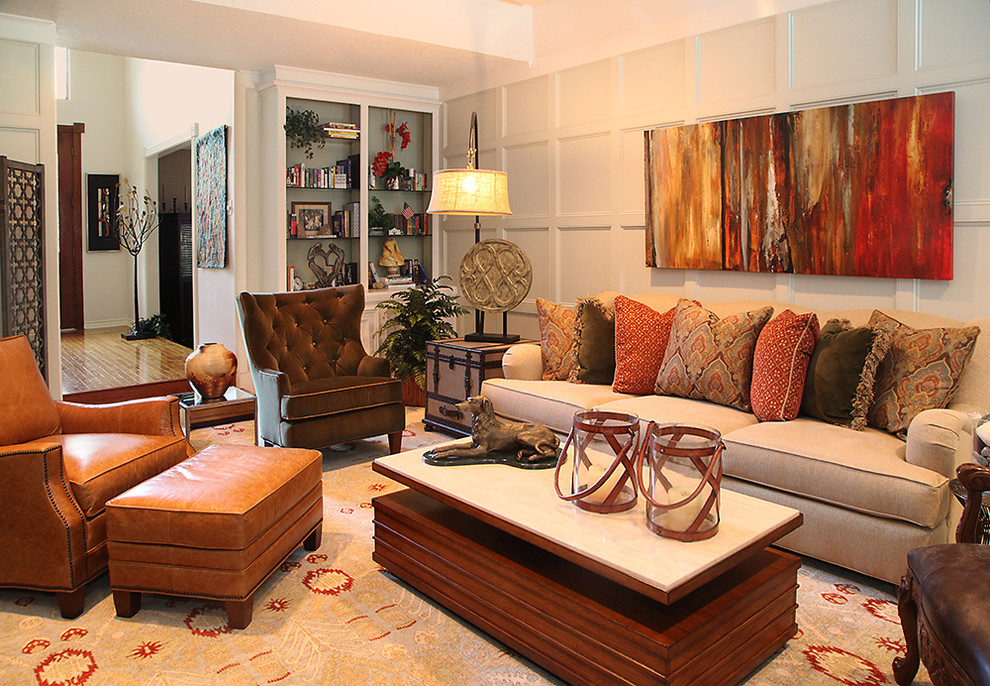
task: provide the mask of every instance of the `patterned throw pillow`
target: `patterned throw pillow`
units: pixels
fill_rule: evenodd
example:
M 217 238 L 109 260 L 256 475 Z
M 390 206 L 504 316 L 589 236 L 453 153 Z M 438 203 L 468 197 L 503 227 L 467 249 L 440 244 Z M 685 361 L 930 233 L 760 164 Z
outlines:
M 568 380 L 574 365 L 573 339 L 576 316 L 573 311 L 563 306 L 541 298 L 536 298 L 536 304 L 541 343 L 542 375 L 542 380 Z
M 873 397 L 875 374 L 889 347 L 890 337 L 888 332 L 870 327 L 852 328 L 847 320 L 831 319 L 821 329 L 818 341 L 808 367 L 800 412 L 833 424 L 847 426 L 860 431 L 866 427 L 866 415 Z
M 613 391 L 641 395 L 653 392 L 656 381 L 668 342 L 676 308 L 661 313 L 642 303 L 619 295 L 615 300 L 615 349 L 616 363 Z
M 871 316 L 870 325 L 891 332 L 890 351 L 881 363 L 878 372 L 873 403 L 868 416 L 869 424 L 893 433 L 905 432 L 915 416 L 923 410 L 946 407 L 956 390 L 963 370 L 971 355 L 980 331 L 979 327 L 914 329 L 877 310 Z
M 681 299 L 676 307 L 669 342 L 656 382 L 656 393 L 700 399 L 749 411 L 754 347 L 760 332 L 773 312 L 772 307 L 731 315 L 721 319 L 704 308 L 686 299 Z
M 784 421 L 793 419 L 799 414 L 809 361 L 815 349 L 819 334 L 819 323 L 816 313 L 797 315 L 790 310 L 785 310 L 765 325 L 758 338 L 754 352 L 751 388 L 751 402 L 753 412 L 760 421 Z
M 615 370 L 615 332 L 614 311 L 596 298 L 579 298 L 577 305 L 577 311 L 574 332 L 574 363 L 568 380 L 572 383 L 593 384 L 612 384 Z

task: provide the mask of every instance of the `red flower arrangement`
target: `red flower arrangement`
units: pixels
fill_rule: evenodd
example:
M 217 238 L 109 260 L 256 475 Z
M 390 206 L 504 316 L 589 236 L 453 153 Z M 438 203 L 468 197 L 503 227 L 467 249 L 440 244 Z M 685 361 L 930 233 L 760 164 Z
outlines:
M 374 161 L 372 164 L 372 170 L 376 176 L 380 177 L 385 175 L 385 172 L 388 165 L 393 159 L 393 153 L 383 151 L 377 153 Z

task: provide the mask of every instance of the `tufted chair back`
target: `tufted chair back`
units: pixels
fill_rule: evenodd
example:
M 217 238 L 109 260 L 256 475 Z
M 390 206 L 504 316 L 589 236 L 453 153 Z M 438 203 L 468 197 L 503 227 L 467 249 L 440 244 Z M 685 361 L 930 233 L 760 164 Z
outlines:
M 365 301 L 363 285 L 350 286 L 284 293 L 254 294 L 243 292 L 239 296 L 246 347 L 256 366 L 284 373 L 291 386 L 319 378 L 356 375 L 359 364 L 367 356 L 360 339 L 360 327 Z

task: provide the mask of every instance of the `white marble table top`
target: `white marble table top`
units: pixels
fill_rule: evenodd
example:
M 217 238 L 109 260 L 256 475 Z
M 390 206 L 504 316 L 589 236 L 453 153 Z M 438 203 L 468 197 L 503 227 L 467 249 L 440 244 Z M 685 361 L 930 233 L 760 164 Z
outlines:
M 713 567 L 724 566 L 734 555 L 740 561 L 799 525 L 802 515 L 796 510 L 722 489 L 720 530 L 712 539 L 687 543 L 660 537 L 646 527 L 645 500 L 641 496 L 632 510 L 615 514 L 599 514 L 585 511 L 557 497 L 553 486 L 554 469 L 526 470 L 504 465 L 434 466 L 425 464 L 422 459 L 423 448 L 376 459 L 375 469 L 429 495 L 435 492 L 483 512 L 622 573 L 668 595 Z

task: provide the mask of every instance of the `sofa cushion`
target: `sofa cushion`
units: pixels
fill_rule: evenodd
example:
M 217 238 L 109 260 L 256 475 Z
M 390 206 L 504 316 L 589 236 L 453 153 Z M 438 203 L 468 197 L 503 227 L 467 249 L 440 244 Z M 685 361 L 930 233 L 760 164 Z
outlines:
M 350 412 L 361 409 L 402 402 L 402 382 L 391 378 L 381 377 L 338 376 L 321 378 L 292 385 L 289 394 L 281 397 L 281 416 L 283 420 L 292 421 L 330 415 L 339 412 Z
M 727 448 L 723 454 L 725 474 L 733 477 L 796 495 L 873 515 L 901 520 L 925 527 L 933 527 L 946 517 L 948 509 L 948 477 L 904 461 L 905 444 L 888 433 L 872 429 L 856 432 L 808 418 L 800 417 L 790 422 L 753 424 L 722 436 Z
M 750 407 L 750 393 L 753 353 L 759 333 L 773 312 L 773 308 L 769 306 L 743 313 L 730 315 L 720 319 L 713 313 L 693 302 L 682 298 L 677 305 L 668 345 L 655 387 L 657 393 L 706 400 L 748 411 Z
M 751 413 L 705 401 L 672 396 L 649 395 L 615 400 L 598 405 L 595 409 L 608 411 L 630 413 L 640 416 L 643 433 L 650 420 L 663 424 L 671 423 L 709 426 L 724 434 L 757 423 L 755 416 Z M 641 440 L 646 434 L 641 433 Z
M 883 359 L 878 370 L 873 403 L 868 416 L 870 425 L 895 433 L 905 431 L 917 414 L 926 409 L 936 409 L 945 407 L 954 394 L 963 371 L 971 355 L 980 331 L 979 327 L 914 329 L 879 311 L 874 311 L 869 325 L 891 332 L 890 350 Z
M 799 414 L 808 365 L 817 343 L 819 328 L 817 316 L 813 313 L 797 315 L 790 310 L 785 310 L 768 322 L 759 335 L 754 352 L 751 388 L 751 401 L 753 412 L 760 421 L 781 421 L 793 419 Z
M 873 394 L 875 373 L 889 346 L 890 333 L 868 327 L 849 328 L 847 323 L 832 319 L 821 330 L 818 342 L 809 364 L 801 408 L 803 413 L 830 423 L 862 430 L 866 424 L 866 416 Z
M 574 340 L 573 335 L 576 316 L 573 311 L 563 306 L 541 298 L 536 298 L 536 305 L 540 338 L 544 380 L 568 380 L 574 363 L 573 344 Z
M 595 298 L 580 298 L 578 302 L 574 333 L 574 355 L 575 363 L 571 370 L 568 380 L 573 383 L 612 385 L 615 371 L 615 333 L 614 310 Z
M 181 436 L 154 436 L 120 433 L 100 433 L 96 434 L 68 434 L 55 436 L 45 440 L 61 443 L 66 478 L 70 483 L 71 491 L 88 519 L 104 511 L 106 501 L 187 459 L 185 438 Z
M 639 395 L 652 393 L 668 342 L 676 307 L 661 313 L 638 301 L 618 295 L 615 300 L 615 358 L 616 365 L 613 386 L 614 391 Z
M 564 434 L 571 429 L 574 413 L 614 400 L 631 397 L 613 391 L 609 385 L 573 384 L 562 381 L 539 381 L 504 379 L 489 379 L 483 382 L 481 393 L 490 399 L 497 414 L 510 419 L 539 423 Z

